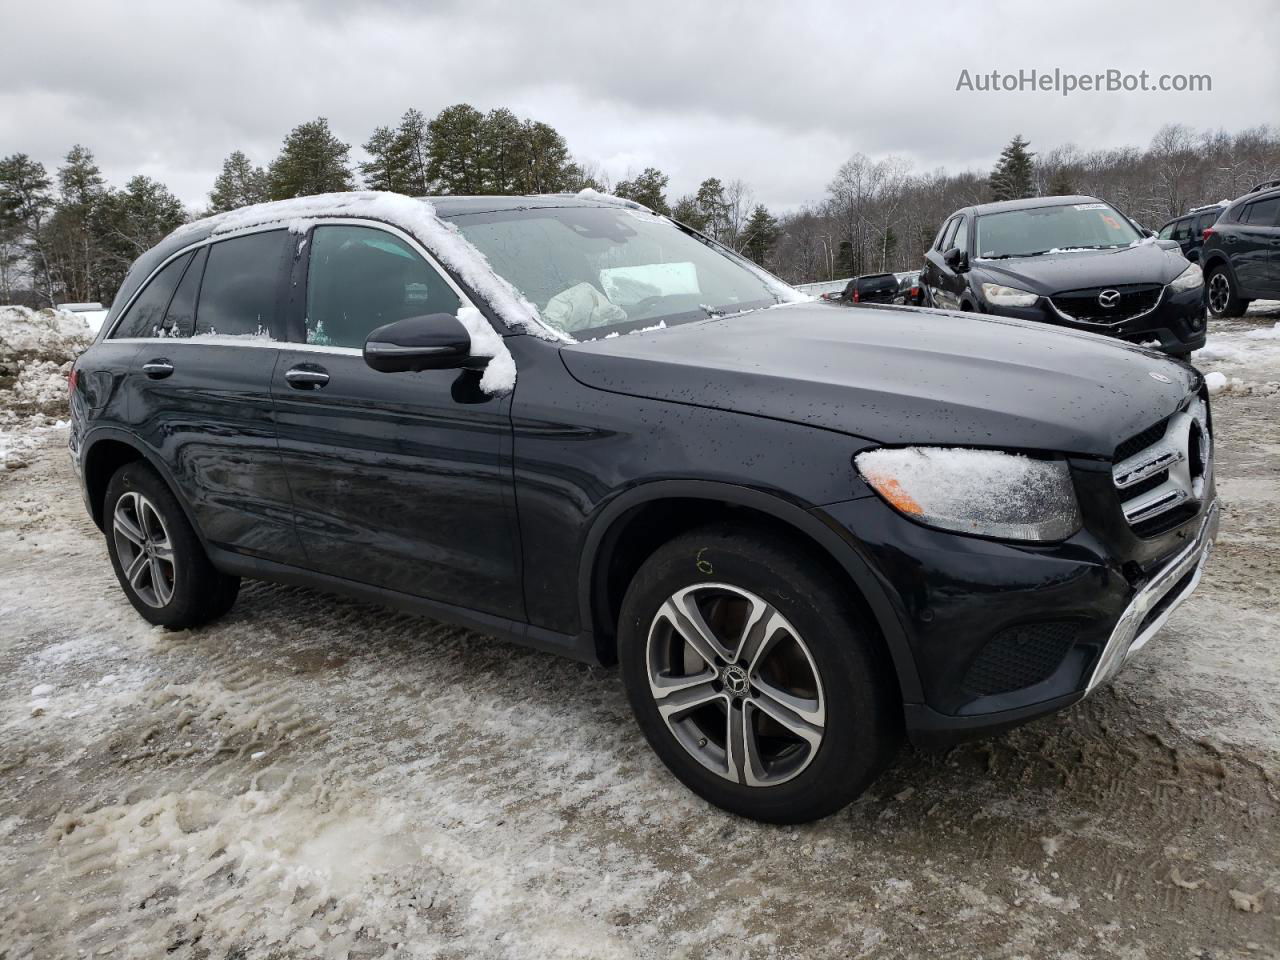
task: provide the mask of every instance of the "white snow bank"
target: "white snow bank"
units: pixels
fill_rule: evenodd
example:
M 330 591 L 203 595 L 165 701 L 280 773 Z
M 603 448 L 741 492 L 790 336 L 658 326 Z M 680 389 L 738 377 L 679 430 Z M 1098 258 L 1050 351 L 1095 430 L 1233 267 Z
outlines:
M 80 314 L 46 309 L 37 311 L 23 306 L 0 306 L 0 362 L 23 356 L 60 362 L 72 360 L 92 342 L 89 326 Z

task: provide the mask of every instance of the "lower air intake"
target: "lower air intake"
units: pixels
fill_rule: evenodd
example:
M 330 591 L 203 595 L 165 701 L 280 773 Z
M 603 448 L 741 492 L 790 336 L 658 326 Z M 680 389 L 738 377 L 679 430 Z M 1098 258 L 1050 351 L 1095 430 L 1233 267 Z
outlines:
M 970 666 L 965 676 L 964 687 L 970 692 L 981 696 L 1010 692 L 1045 680 L 1058 669 L 1079 634 L 1079 625 L 1069 621 L 1047 621 L 1009 628 L 996 635 L 981 651 Z

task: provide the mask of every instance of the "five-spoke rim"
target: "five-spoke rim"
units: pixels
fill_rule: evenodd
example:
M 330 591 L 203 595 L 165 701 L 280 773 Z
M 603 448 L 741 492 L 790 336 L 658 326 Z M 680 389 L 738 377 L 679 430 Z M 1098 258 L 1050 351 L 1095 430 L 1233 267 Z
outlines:
M 821 744 L 826 720 L 823 688 L 814 659 L 798 631 L 766 600 L 740 587 L 719 583 L 703 583 L 676 591 L 661 605 L 649 629 L 646 654 L 650 688 L 661 716 L 681 746 L 703 766 L 728 780 L 749 786 L 774 786 L 796 777 L 811 763 Z
M 1214 274 L 1209 283 L 1209 305 L 1212 312 L 1221 313 L 1226 309 L 1230 296 L 1230 285 L 1225 273 L 1219 272 Z
M 125 492 L 117 501 L 113 517 L 113 534 L 121 571 L 137 597 L 150 607 L 165 607 L 172 599 L 176 580 L 176 568 L 171 540 L 160 513 L 146 497 L 136 492 Z

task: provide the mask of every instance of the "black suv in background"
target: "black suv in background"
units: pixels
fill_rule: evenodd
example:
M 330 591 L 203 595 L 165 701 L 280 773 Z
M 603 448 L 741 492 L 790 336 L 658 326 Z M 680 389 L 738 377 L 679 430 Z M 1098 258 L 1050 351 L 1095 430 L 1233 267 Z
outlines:
M 344 193 L 248 207 L 183 227 L 133 264 L 96 342 L 74 364 L 70 452 L 124 594 L 143 618 L 171 628 L 195 627 L 228 611 L 243 577 L 309 585 L 424 614 L 593 663 L 618 663 L 639 727 L 674 775 L 709 801 L 749 817 L 791 823 L 830 814 L 857 796 L 893 756 L 901 729 L 925 743 L 1003 728 L 1072 704 L 1107 682 L 1196 586 L 1217 526 L 1206 384 L 1195 370 L 1123 344 L 1007 319 L 873 306 L 843 312 L 805 299 L 733 252 L 635 204 L 593 195 L 414 199 L 390 194 Z
M 1200 261 L 1200 251 L 1203 241 L 1203 232 L 1216 222 L 1226 204 L 1218 203 L 1194 208 L 1187 214 L 1173 219 L 1164 224 L 1158 232 L 1157 237 L 1162 240 L 1171 240 L 1178 243 L 1184 255 L 1189 261 L 1196 262 Z
M 899 281 L 893 273 L 882 273 L 857 276 L 850 280 L 839 294 L 828 298 L 830 301 L 851 304 L 871 303 L 892 304 L 899 295 Z
M 1231 317 L 1243 315 L 1252 299 L 1280 299 L 1280 179 L 1257 185 L 1248 193 L 1232 202 L 1221 214 L 1213 226 L 1205 231 L 1201 259 L 1206 279 L 1208 311 L 1212 317 Z
M 1204 291 L 1200 267 L 1187 261 L 1177 244 L 1148 237 L 1114 207 L 1089 196 L 1033 198 L 980 205 L 957 210 L 943 225 L 925 259 L 922 276 L 932 306 L 945 309 L 991 313 L 1109 335 L 1132 342 L 1151 345 L 1182 359 L 1205 343 Z

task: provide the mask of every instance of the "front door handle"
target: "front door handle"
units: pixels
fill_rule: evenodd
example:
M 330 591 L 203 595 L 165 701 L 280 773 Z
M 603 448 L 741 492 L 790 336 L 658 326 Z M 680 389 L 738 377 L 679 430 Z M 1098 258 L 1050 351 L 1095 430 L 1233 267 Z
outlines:
M 291 387 L 302 390 L 313 390 L 322 388 L 330 381 L 330 376 L 323 368 L 313 364 L 302 364 L 289 369 L 285 374 L 285 378 Z
M 174 365 L 168 360 L 164 358 L 157 358 L 142 364 L 142 371 L 151 379 L 162 379 L 171 375 L 174 371 Z

